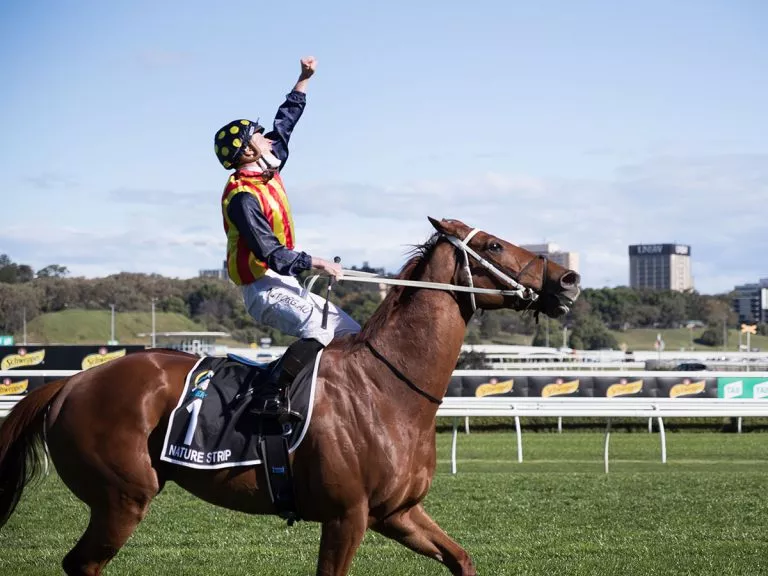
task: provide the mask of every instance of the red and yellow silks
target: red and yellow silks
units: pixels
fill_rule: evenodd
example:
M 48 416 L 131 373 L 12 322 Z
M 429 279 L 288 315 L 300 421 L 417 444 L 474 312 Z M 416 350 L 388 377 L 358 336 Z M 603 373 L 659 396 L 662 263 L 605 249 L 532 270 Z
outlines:
M 227 235 L 227 265 L 229 276 L 236 285 L 243 285 L 251 283 L 265 275 L 268 264 L 257 259 L 251 251 L 235 226 L 228 217 L 227 209 L 231 200 L 239 193 L 247 193 L 255 196 L 277 239 L 289 249 L 293 249 L 295 236 L 292 216 L 288 200 L 279 173 L 266 181 L 261 174 L 247 171 L 237 171 L 230 176 L 222 196 L 222 208 L 225 231 Z

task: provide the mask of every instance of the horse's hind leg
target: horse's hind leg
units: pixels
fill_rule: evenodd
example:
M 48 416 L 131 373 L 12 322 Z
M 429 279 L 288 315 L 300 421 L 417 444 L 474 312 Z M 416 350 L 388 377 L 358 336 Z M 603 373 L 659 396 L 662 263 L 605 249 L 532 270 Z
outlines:
M 113 558 L 125 543 L 146 514 L 152 495 L 131 496 L 114 490 L 104 504 L 91 504 L 91 516 L 87 529 L 76 545 L 64 558 L 62 566 L 68 576 L 97 576 L 108 562 Z
M 426 512 L 421 504 L 412 508 L 395 514 L 371 526 L 372 529 L 404 545 L 412 550 L 442 563 L 456 576 L 476 576 L 476 570 L 467 552 L 448 536 Z
M 76 545 L 64 558 L 62 566 L 69 576 L 96 576 L 124 545 L 139 523 L 146 515 L 150 503 L 160 490 L 160 481 L 146 449 L 146 439 L 142 442 L 140 437 L 132 442 L 116 442 L 125 448 L 120 451 L 105 452 L 93 450 L 87 455 L 66 450 L 63 434 L 56 437 L 51 445 L 55 462 L 67 461 L 68 465 L 59 467 L 60 477 L 73 493 L 90 507 L 90 519 L 86 530 Z

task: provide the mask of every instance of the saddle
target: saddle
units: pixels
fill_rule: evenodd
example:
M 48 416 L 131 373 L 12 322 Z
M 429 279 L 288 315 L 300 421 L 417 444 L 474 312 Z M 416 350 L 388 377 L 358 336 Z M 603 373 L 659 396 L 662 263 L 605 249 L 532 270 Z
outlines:
M 172 411 L 163 443 L 160 460 L 173 464 L 198 469 L 212 470 L 231 467 L 264 465 L 268 488 L 276 513 L 292 524 L 299 518 L 295 502 L 289 454 L 297 448 L 305 436 L 311 419 L 319 355 L 322 347 L 316 340 L 295 342 L 279 360 L 269 364 L 259 363 L 230 354 L 225 357 L 203 357 L 188 371 L 176 408 Z
M 289 388 L 303 368 L 312 361 L 323 347 L 316 339 L 300 339 L 290 345 L 282 357 L 268 365 L 266 376 L 258 376 L 258 382 L 253 382 L 248 391 L 252 396 L 249 405 L 249 412 L 255 416 L 260 417 L 260 422 L 271 419 L 275 419 L 282 423 L 300 422 L 303 417 L 297 412 L 291 410 L 290 401 L 288 393 Z M 254 374 L 262 375 L 261 371 Z

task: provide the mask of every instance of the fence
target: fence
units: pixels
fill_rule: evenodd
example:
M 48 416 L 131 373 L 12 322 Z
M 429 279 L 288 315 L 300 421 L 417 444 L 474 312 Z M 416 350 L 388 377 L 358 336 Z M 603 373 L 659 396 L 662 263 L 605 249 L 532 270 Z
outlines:
M 768 417 L 768 400 L 707 398 L 703 399 L 668 398 L 597 398 L 551 397 L 545 398 L 523 397 L 446 397 L 438 410 L 437 417 L 453 417 L 451 453 L 451 470 L 454 475 L 457 471 L 456 457 L 459 419 L 484 416 L 509 417 L 514 419 L 518 462 L 524 462 L 520 417 L 603 417 L 607 419 L 604 446 L 604 462 L 605 472 L 609 472 L 609 448 L 612 418 L 657 418 L 660 435 L 662 464 L 667 462 L 666 438 L 663 417 Z
M 609 470 L 609 447 L 612 418 L 645 418 L 657 420 L 660 434 L 662 463 L 667 461 L 666 438 L 663 417 L 737 417 L 741 428 L 741 417 L 768 417 L 768 373 L 742 373 L 638 372 L 628 376 L 626 372 L 602 373 L 597 377 L 594 372 L 539 372 L 528 374 L 503 371 L 463 371 L 455 371 L 447 395 L 437 413 L 437 417 L 453 417 L 451 456 L 451 473 L 457 472 L 458 423 L 464 417 L 466 429 L 471 417 L 489 416 L 514 418 L 518 461 L 523 462 L 521 417 L 603 417 L 607 419 L 604 447 L 605 472 Z M 0 377 L 51 379 L 75 374 L 78 370 L 0 370 Z M 4 417 L 23 395 L 0 395 L 0 417 Z

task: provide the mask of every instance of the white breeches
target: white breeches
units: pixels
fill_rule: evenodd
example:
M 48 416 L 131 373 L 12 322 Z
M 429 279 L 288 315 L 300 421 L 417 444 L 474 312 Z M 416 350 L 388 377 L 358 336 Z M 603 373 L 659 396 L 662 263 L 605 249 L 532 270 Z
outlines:
M 259 323 L 276 329 L 286 334 L 302 338 L 313 338 L 327 346 L 334 336 L 360 332 L 360 326 L 349 315 L 330 302 L 326 330 L 321 327 L 325 299 L 313 293 L 304 291 L 296 279 L 291 276 L 282 276 L 269 271 L 265 276 L 250 284 L 242 286 L 243 297 L 247 311 Z

